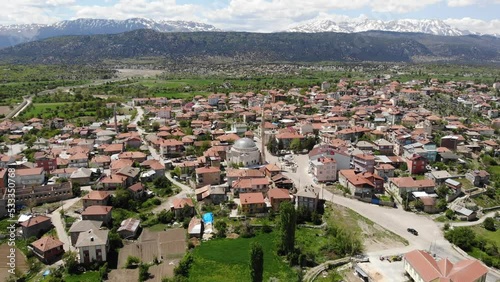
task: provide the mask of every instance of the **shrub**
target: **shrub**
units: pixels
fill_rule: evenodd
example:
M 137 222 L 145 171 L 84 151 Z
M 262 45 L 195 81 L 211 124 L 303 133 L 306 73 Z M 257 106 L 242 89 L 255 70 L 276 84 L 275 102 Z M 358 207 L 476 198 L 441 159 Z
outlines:
M 131 268 L 136 265 L 140 263 L 140 259 L 138 257 L 132 256 L 128 256 L 127 259 L 125 266 L 125 268 Z
M 493 218 L 489 217 L 485 219 L 484 224 L 484 228 L 487 230 L 492 231 L 496 231 L 495 222 Z

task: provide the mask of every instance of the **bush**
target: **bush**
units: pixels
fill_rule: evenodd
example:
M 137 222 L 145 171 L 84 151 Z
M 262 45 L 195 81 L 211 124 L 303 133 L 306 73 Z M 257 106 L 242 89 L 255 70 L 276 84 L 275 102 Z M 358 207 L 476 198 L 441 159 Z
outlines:
M 140 263 L 140 259 L 138 257 L 132 256 L 128 256 L 127 259 L 125 266 L 125 268 L 131 268 Z
M 493 218 L 489 217 L 485 219 L 484 224 L 484 228 L 487 230 L 492 231 L 496 231 L 495 222 Z
M 445 223 L 444 226 L 444 230 L 447 231 L 450 229 L 450 224 L 449 223 Z
M 455 218 L 455 214 L 452 210 L 448 209 L 447 211 L 446 209 L 445 215 L 448 219 L 453 220 Z

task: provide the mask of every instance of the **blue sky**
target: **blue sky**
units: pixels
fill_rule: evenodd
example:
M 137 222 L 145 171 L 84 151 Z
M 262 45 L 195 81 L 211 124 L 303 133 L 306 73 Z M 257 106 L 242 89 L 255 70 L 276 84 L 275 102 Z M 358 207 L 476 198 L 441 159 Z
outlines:
M 97 18 L 124 19 L 134 17 L 140 17 L 169 20 L 190 20 L 212 24 L 221 29 L 228 30 L 267 32 L 283 30 L 311 20 L 322 19 L 328 19 L 336 21 L 350 21 L 365 18 L 384 20 L 407 19 L 440 19 L 455 27 L 478 32 L 500 34 L 500 0 L 337 0 L 315 0 L 311 1 L 297 0 L 217 0 L 213 1 L 197 0 L 11 0 L 2 4 L 2 17 L 0 17 L 0 24 L 41 23 L 51 23 L 62 20 L 81 18 Z

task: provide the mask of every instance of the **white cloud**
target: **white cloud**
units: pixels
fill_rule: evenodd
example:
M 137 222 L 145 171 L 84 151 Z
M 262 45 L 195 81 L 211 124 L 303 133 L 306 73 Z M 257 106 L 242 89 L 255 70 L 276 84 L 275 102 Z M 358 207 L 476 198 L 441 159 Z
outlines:
M 141 17 L 162 20 L 201 20 L 194 13 L 201 8 L 196 5 L 186 4 L 178 5 L 175 0 L 121 0 L 112 6 L 102 6 L 98 5 L 90 6 L 85 6 L 77 5 L 70 8 L 76 12 L 74 18 L 99 18 L 122 19 L 137 17 Z
M 395 13 L 405 13 L 417 11 L 422 9 L 426 7 L 437 3 L 442 0 L 417 0 L 419 1 L 411 0 L 375 0 L 370 2 L 370 6 L 374 12 Z
M 0 24 L 13 24 L 36 23 L 51 23 L 61 19 L 58 15 L 62 7 L 75 2 L 72 0 L 49 0 L 45 1 L 31 0 L 17 0 L 15 1 L 5 1 L 2 5 L 2 17 L 0 17 Z
M 448 6 L 453 7 L 461 7 L 473 5 L 477 3 L 477 1 L 475 0 L 448 0 L 447 3 Z
M 461 19 L 447 19 L 443 21 L 448 24 L 457 28 L 474 32 L 477 32 L 483 34 L 495 34 L 500 35 L 500 20 L 498 19 L 487 21 L 466 17 Z

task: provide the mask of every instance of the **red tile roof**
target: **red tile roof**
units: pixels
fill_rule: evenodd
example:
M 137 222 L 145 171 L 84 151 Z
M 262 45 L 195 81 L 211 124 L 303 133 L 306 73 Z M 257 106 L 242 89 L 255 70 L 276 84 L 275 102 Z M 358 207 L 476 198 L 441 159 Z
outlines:
M 106 206 L 94 205 L 86 208 L 81 214 L 84 215 L 105 215 L 112 211 L 113 206 Z
M 241 205 L 254 204 L 264 204 L 264 198 L 262 193 L 258 192 L 259 193 L 246 193 L 240 194 L 240 201 Z
M 50 236 L 45 236 L 47 237 L 43 237 L 38 240 L 35 241 L 30 245 L 42 252 L 47 252 L 45 251 L 51 250 L 64 245 L 64 243 L 59 240 L 54 238 Z

